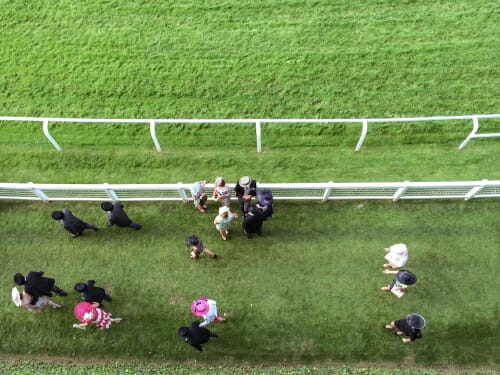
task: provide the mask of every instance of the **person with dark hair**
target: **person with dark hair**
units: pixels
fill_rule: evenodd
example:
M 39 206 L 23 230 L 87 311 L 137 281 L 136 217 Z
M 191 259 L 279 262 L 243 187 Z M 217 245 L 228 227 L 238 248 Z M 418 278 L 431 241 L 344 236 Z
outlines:
M 397 331 L 394 333 L 398 336 L 409 336 L 401 339 L 405 343 L 414 341 L 417 339 L 422 338 L 421 330 L 426 326 L 426 320 L 421 315 L 414 313 L 410 313 L 406 318 L 390 322 L 389 324 L 385 325 L 385 329 L 391 330 L 397 327 Z
M 100 207 L 105 211 L 107 211 L 108 217 L 108 226 L 110 227 L 116 224 L 117 226 L 122 227 L 128 227 L 137 230 L 141 229 L 141 225 L 134 223 L 128 216 L 125 212 L 123 208 L 123 204 L 119 201 L 115 201 L 114 204 L 110 202 L 103 202 Z
M 240 205 L 240 208 L 244 216 L 247 214 L 252 204 L 252 199 L 257 196 L 256 188 L 257 190 L 256 181 L 252 179 L 248 176 L 242 176 L 238 181 L 235 187 L 236 196 Z
M 112 299 L 106 292 L 104 288 L 98 287 L 95 286 L 95 280 L 88 280 L 87 283 L 80 282 L 74 285 L 75 291 L 81 294 L 83 300 L 92 304 L 96 307 L 102 307 L 102 301 L 104 300 L 108 301 L 112 301 Z
M 249 238 L 251 238 L 252 234 L 257 233 L 260 237 L 262 234 L 262 226 L 264 219 L 263 214 L 259 212 L 258 208 L 254 205 L 251 205 L 248 212 L 244 218 L 242 224 L 245 235 Z
M 67 296 L 67 293 L 56 285 L 55 284 L 55 279 L 51 278 L 43 277 L 44 272 L 36 272 L 32 271 L 28 273 L 26 278 L 20 273 L 16 273 L 13 280 L 18 285 L 22 285 L 25 292 L 31 296 L 30 305 L 36 305 L 38 299 L 42 296 L 52 297 L 54 292 L 61 296 Z
M 82 235 L 85 229 L 92 229 L 95 231 L 99 230 L 96 226 L 89 224 L 74 216 L 70 210 L 64 207 L 63 211 L 54 211 L 51 215 L 53 220 L 59 220 L 64 229 L 71 233 L 72 237 L 76 237 Z
M 183 326 L 178 329 L 178 335 L 184 338 L 185 342 L 195 347 L 198 351 L 202 352 L 202 344 L 203 344 L 209 341 L 210 337 L 218 337 L 218 333 L 212 332 L 208 329 L 204 327 L 200 327 L 200 322 L 194 321 L 189 327 Z
M 205 248 L 202 242 L 197 236 L 193 235 L 192 235 L 188 237 L 187 236 L 186 243 L 187 247 L 191 248 L 191 259 L 196 260 L 194 259 L 198 259 L 201 254 L 206 254 L 210 256 L 212 258 L 217 258 L 217 255 L 209 250 L 210 249 Z
M 394 278 L 390 284 L 381 288 L 382 291 L 390 291 L 394 294 L 399 298 L 403 296 L 406 292 L 409 286 L 415 284 L 417 281 L 417 277 L 411 271 L 406 270 L 393 271 L 386 269 L 382 272 L 385 274 L 396 274 L 396 278 Z

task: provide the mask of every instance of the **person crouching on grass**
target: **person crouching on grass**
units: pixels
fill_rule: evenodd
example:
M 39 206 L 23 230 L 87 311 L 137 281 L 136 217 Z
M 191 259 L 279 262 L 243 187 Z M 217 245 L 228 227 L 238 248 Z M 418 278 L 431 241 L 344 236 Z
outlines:
M 12 292 L 12 300 L 16 306 L 28 309 L 31 313 L 40 313 L 43 308 L 47 306 L 51 306 L 54 308 L 59 308 L 62 306 L 55 303 L 46 297 L 44 296 L 39 297 L 34 305 L 31 304 L 32 296 L 28 293 L 24 291 L 19 292 L 19 290 L 15 287 L 13 287 Z
M 193 235 L 187 237 L 186 242 L 187 247 L 191 248 L 191 259 L 195 260 L 198 259 L 201 254 L 206 254 L 210 256 L 212 258 L 217 258 L 217 255 L 209 250 L 210 249 L 205 248 L 202 242 L 197 236 Z
M 405 343 L 411 342 L 416 340 L 422 338 L 421 330 L 426 326 L 426 320 L 420 315 L 415 313 L 411 313 L 405 318 L 391 322 L 385 326 L 386 329 L 391 330 L 395 328 L 397 329 L 394 335 L 401 336 L 409 336 L 401 339 Z

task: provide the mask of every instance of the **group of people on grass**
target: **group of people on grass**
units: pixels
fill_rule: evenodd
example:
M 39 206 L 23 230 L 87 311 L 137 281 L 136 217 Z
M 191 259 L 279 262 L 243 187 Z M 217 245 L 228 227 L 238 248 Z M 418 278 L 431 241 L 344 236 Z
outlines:
M 238 179 L 235 190 L 243 219 L 242 225 L 244 234 L 249 238 L 254 234 L 262 235 L 262 223 L 273 215 L 273 197 L 271 191 L 263 189 L 258 192 L 256 181 L 247 176 Z M 26 278 L 18 272 L 14 277 L 14 282 L 24 288 L 20 292 L 15 286 L 12 291 L 12 299 L 15 304 L 36 313 L 46 306 L 57 308 L 62 307 L 49 299 L 55 293 L 61 296 L 67 296 L 67 292 L 57 286 L 54 279 L 43 276 L 44 272 L 29 272 Z M 103 288 L 95 286 L 95 280 L 89 280 L 85 283 L 81 282 L 74 285 L 75 291 L 81 294 L 83 301 L 76 305 L 73 312 L 79 323 L 74 323 L 73 328 L 85 329 L 90 323 L 101 329 L 107 329 L 114 323 L 119 323 L 122 318 L 113 318 L 111 314 L 103 310 L 101 302 L 112 300 Z M 195 321 L 189 326 L 183 326 L 178 329 L 178 335 L 198 350 L 202 352 L 202 345 L 212 337 L 218 337 L 217 333 L 209 331 L 206 327 L 211 321 L 224 322 L 225 318 L 218 315 L 215 300 L 201 297 L 191 303 L 191 311 L 193 315 L 204 318 L 203 322 Z M 416 276 L 404 268 L 408 258 L 408 251 L 405 244 L 397 244 L 385 249 L 387 253 L 385 257 L 388 262 L 384 264 L 384 274 L 395 274 L 396 276 L 389 285 L 382 287 L 381 290 L 391 292 L 400 298 L 406 293 L 408 286 L 416 283 Z M 220 204 L 217 215 L 214 220 L 215 227 L 223 240 L 228 240 L 230 223 L 240 216 L 230 211 L 231 193 L 222 176 L 215 179 L 212 199 Z M 420 314 L 412 313 L 402 319 L 392 321 L 384 327 L 389 330 L 397 329 L 395 335 L 404 336 L 402 342 L 410 342 L 422 337 L 421 331 L 426 325 L 425 319 Z M 73 215 L 69 209 L 65 208 L 61 211 L 54 211 L 51 216 L 55 220 L 59 220 L 64 229 L 70 232 L 73 237 L 80 236 L 85 229 L 99 230 L 96 226 L 87 223 Z M 137 230 L 142 226 L 133 222 L 125 212 L 122 203 L 103 202 L 100 207 L 107 212 L 108 226 L 128 227 Z M 195 207 L 203 214 L 207 211 L 207 196 L 205 189 L 206 181 L 198 181 L 192 185 L 191 191 Z M 218 258 L 215 253 L 206 248 L 198 236 L 192 235 L 187 237 L 186 244 L 191 251 L 191 259 L 198 259 L 202 253 L 214 258 Z
M 254 233 L 262 236 L 262 223 L 273 215 L 273 198 L 270 190 L 263 189 L 257 193 L 257 183 L 247 175 L 239 179 L 235 187 L 235 193 L 239 203 L 243 220 L 242 225 L 244 234 L 250 239 Z M 22 287 L 21 292 L 16 286 L 12 290 L 12 299 L 16 306 L 25 308 L 34 313 L 38 313 L 46 306 L 57 308 L 62 307 L 48 298 L 56 294 L 62 296 L 68 296 L 67 292 L 57 286 L 54 279 L 45 277 L 43 272 L 32 272 L 27 273 L 26 279 L 22 274 L 18 273 L 14 276 L 14 283 Z M 72 327 L 85 330 L 88 325 L 93 324 L 102 329 L 108 329 L 112 323 L 118 323 L 123 319 L 114 317 L 102 308 L 102 302 L 113 300 L 103 288 L 95 286 L 95 280 L 89 280 L 85 283 L 81 282 L 74 285 L 74 290 L 81 294 L 83 301 L 75 305 L 73 312 L 78 322 Z M 224 322 L 225 318 L 218 315 L 216 301 L 205 297 L 201 297 L 191 304 L 191 312 L 198 317 L 203 317 L 204 322 L 194 322 L 189 326 L 180 327 L 177 333 L 198 350 L 202 350 L 201 345 L 211 337 L 217 337 L 216 332 L 210 332 L 206 327 L 211 321 Z M 229 225 L 240 216 L 230 211 L 231 191 L 222 177 L 216 177 L 213 193 L 213 200 L 220 203 L 220 207 L 214 221 L 214 225 L 219 232 L 223 240 L 227 240 L 229 235 Z M 86 229 L 97 231 L 98 227 L 88 223 L 75 216 L 67 207 L 60 211 L 54 211 L 51 215 L 53 219 L 59 221 L 62 227 L 70 233 L 72 237 L 81 236 Z M 137 230 L 142 226 L 133 222 L 127 215 L 121 202 L 102 202 L 101 209 L 107 212 L 107 225 L 131 228 Z M 206 181 L 200 181 L 193 184 L 191 190 L 195 207 L 201 212 L 206 212 L 207 195 L 205 190 Z M 187 238 L 187 246 L 191 248 L 191 259 L 198 259 L 204 253 L 216 259 L 217 255 L 205 247 L 202 242 L 195 234 Z
M 405 244 L 401 243 L 385 248 L 386 253 L 385 258 L 388 262 L 383 264 L 384 269 L 382 273 L 397 275 L 390 284 L 381 288 L 382 291 L 391 292 L 399 298 L 404 296 L 409 286 L 415 284 L 417 280 L 416 275 L 409 271 L 401 268 L 405 266 L 408 259 L 408 250 Z M 420 314 L 412 313 L 401 319 L 393 321 L 385 325 L 386 329 L 391 330 L 396 329 L 395 335 L 399 336 L 403 336 L 402 341 L 406 343 L 410 342 L 422 337 L 421 331 L 426 325 L 426 321 Z

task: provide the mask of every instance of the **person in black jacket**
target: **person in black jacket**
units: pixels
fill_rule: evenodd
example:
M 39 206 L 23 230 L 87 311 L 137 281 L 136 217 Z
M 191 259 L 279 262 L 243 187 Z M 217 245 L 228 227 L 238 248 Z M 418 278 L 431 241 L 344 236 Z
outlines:
M 248 176 L 244 176 L 240 178 L 235 186 L 235 192 L 242 212 L 244 216 L 247 214 L 252 204 L 252 199 L 256 197 L 257 194 L 256 189 L 256 181 L 252 179 Z
M 422 338 L 421 330 L 426 326 L 426 322 L 425 318 L 420 315 L 415 313 L 411 313 L 405 318 L 391 322 L 385 326 L 386 329 L 391 330 L 395 328 L 398 330 L 394 333 L 398 336 L 408 336 L 401 339 L 405 343 L 411 342 L 416 340 Z
M 208 342 L 210 337 L 218 337 L 218 333 L 212 332 L 208 329 L 204 327 L 199 327 L 200 323 L 199 321 L 195 321 L 188 327 L 183 326 L 178 329 L 178 335 L 184 338 L 185 342 L 191 345 L 201 352 L 202 350 L 202 344 Z
M 102 307 L 102 301 L 104 300 L 108 301 L 112 301 L 112 299 L 106 292 L 104 288 L 98 287 L 95 286 L 95 280 L 88 280 L 86 284 L 82 282 L 78 283 L 74 286 L 75 291 L 76 291 L 82 295 L 83 300 L 92 304 L 95 304 L 94 307 Z
M 89 224 L 74 216 L 69 209 L 65 208 L 64 207 L 63 211 L 54 211 L 51 216 L 55 220 L 59 220 L 64 229 L 71 233 L 72 237 L 76 237 L 81 235 L 85 229 L 92 229 L 97 232 L 98 228 L 93 225 Z
M 257 233 L 260 237 L 262 234 L 262 225 L 264 220 L 264 216 L 258 209 L 255 205 L 251 205 L 248 212 L 244 218 L 242 224 L 245 235 L 249 238 L 251 238 L 252 234 Z
M 32 271 L 28 273 L 26 278 L 20 273 L 16 273 L 14 277 L 14 282 L 18 285 L 22 285 L 25 292 L 29 294 L 32 297 L 30 303 L 31 305 L 35 305 L 40 297 L 43 296 L 53 297 L 52 291 L 61 296 L 67 296 L 66 292 L 57 286 L 55 284 L 55 279 L 51 278 L 43 277 L 44 271 L 36 272 Z
M 114 204 L 110 202 L 104 202 L 100 205 L 103 210 L 108 212 L 108 226 L 110 227 L 115 224 L 120 227 L 129 227 L 136 230 L 141 229 L 141 225 L 134 223 L 128 216 L 125 212 L 123 208 L 123 204 L 117 200 Z

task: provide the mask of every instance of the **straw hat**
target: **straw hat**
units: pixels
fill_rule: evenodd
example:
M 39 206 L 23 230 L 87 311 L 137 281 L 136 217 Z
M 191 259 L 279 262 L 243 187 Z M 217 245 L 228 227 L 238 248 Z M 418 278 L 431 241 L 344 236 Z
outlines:
M 240 178 L 238 182 L 241 187 L 245 187 L 250 184 L 251 180 L 249 176 L 244 176 Z
M 219 211 L 219 215 L 221 215 L 226 212 L 229 212 L 230 211 L 229 207 L 225 206 L 221 206 L 223 207 L 220 207 L 218 213 Z
M 197 300 L 193 302 L 191 306 L 191 312 L 196 316 L 201 317 L 207 314 L 209 310 L 209 305 L 207 301 L 202 299 Z

